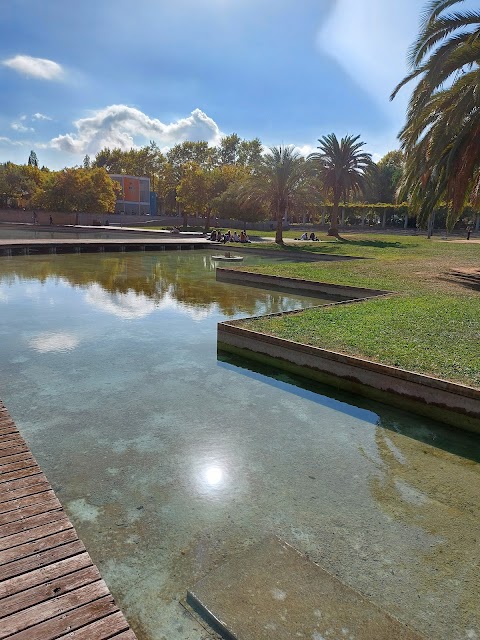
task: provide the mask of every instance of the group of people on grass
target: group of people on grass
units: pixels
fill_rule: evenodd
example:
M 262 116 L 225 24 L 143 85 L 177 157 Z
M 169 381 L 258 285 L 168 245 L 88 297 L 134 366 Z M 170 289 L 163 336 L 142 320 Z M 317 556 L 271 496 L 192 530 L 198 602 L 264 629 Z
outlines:
M 235 230 L 232 234 L 230 230 L 224 233 L 219 230 L 212 230 L 209 239 L 212 241 L 221 242 L 225 243 L 230 242 L 249 243 L 251 242 L 247 236 L 246 231 L 242 231 L 239 233 Z
M 307 232 L 305 232 L 303 233 L 300 238 L 295 238 L 295 240 L 299 240 L 306 241 L 310 240 L 311 241 L 319 241 L 319 240 L 318 236 L 317 238 L 314 232 L 312 231 L 309 236 Z

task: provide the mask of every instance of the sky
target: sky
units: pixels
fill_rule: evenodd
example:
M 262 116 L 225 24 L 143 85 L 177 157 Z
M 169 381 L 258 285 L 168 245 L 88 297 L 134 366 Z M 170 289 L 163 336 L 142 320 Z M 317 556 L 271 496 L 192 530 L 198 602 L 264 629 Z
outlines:
M 388 96 L 407 71 L 407 51 L 417 34 L 425 0 L 171 0 L 81 0 L 0 0 L 0 162 L 26 163 L 31 150 L 36 151 L 40 164 L 54 169 L 81 164 L 86 153 L 93 158 L 102 147 L 138 148 L 153 139 L 163 151 L 184 140 L 206 140 L 213 145 L 224 135 L 235 132 L 244 139 L 259 137 L 265 147 L 292 144 L 303 153 L 314 151 L 321 135 L 360 135 L 375 161 L 398 146 L 397 136 L 403 124 L 411 87 L 405 87 L 392 103 Z

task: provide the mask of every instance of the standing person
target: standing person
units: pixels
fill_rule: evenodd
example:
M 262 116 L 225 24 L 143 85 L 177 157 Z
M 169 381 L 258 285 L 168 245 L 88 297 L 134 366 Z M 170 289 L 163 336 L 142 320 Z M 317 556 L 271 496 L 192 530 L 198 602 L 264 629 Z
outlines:
M 467 233 L 467 238 L 465 239 L 469 240 L 471 235 L 472 230 L 472 226 L 470 225 L 468 225 L 466 229 Z
M 37 215 L 36 211 L 33 211 L 33 224 L 36 225 L 37 223 Z
M 49 219 L 50 225 L 53 225 L 53 219 L 51 215 L 50 215 Z

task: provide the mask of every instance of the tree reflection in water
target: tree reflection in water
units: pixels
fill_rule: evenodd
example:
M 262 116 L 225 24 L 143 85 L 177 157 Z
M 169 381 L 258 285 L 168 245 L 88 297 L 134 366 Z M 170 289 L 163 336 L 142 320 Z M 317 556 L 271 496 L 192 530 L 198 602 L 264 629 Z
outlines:
M 286 311 L 308 305 L 308 300 L 303 304 L 299 304 L 300 295 L 293 301 L 292 296 L 259 289 L 253 297 L 251 288 L 222 283 L 215 281 L 215 265 L 206 251 L 171 251 L 158 253 L 143 252 L 122 254 L 94 254 L 16 257 L 0 260 L 0 282 L 11 283 L 17 279 L 44 282 L 48 279 L 63 280 L 74 286 L 87 290 L 91 302 L 113 312 L 120 307 L 127 309 L 124 318 L 145 316 L 156 308 L 174 305 L 197 318 L 207 315 L 215 309 L 227 317 L 242 315 L 257 315 Z M 263 259 L 249 256 L 250 265 Z M 311 299 L 310 304 L 320 304 Z

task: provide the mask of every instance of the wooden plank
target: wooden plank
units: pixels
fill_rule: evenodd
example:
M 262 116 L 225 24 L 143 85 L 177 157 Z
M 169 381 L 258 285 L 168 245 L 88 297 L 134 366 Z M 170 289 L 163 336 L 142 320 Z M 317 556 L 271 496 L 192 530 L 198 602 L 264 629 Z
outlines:
M 0 538 L 0 552 L 18 546 L 23 545 L 32 540 L 32 535 L 37 540 L 65 530 L 73 528 L 73 526 L 67 516 L 65 515 L 61 518 L 60 518 L 55 521 L 37 527 L 34 532 L 29 530 Z
M 13 432 L 7 433 L 0 433 L 0 443 L 2 444 L 6 442 L 13 441 L 18 442 L 19 440 L 23 440 L 23 439 L 18 432 L 14 431 Z
M 0 640 L 55 640 L 60 637 L 78 640 L 136 640 L 134 635 L 111 595 L 56 496 L 4 406 L 0 400 Z
M 47 497 L 33 504 L 4 513 L 0 513 L 0 526 L 14 522 L 17 520 L 23 520 L 26 518 L 45 512 L 61 508 L 61 504 L 55 496 L 54 496 L 53 492 L 47 492 L 43 494 L 37 494 L 40 496 L 47 496 Z
M 0 474 L 0 484 L 13 480 L 22 478 L 37 474 L 41 472 L 38 466 L 28 468 L 10 472 Z
M 52 489 L 45 490 L 47 491 L 40 492 L 21 498 L 16 499 L 6 502 L 0 503 L 0 524 L 4 524 L 1 520 L 7 512 L 17 510 L 23 507 L 31 506 L 35 504 L 40 504 L 56 498 Z
M 114 636 L 114 640 L 137 640 L 135 635 L 131 629 L 129 629 L 118 635 Z
M 63 509 L 58 508 L 56 509 L 45 512 L 26 518 L 14 522 L 10 522 L 4 525 L 0 526 L 0 538 L 31 529 L 33 529 L 44 524 L 54 521 L 64 516 Z
M 0 455 L 1 457 L 5 457 L 16 454 L 29 452 L 29 450 L 26 444 L 22 445 L 14 446 L 8 449 L 4 449 L 0 451 Z
M 18 434 L 13 433 L 10 437 L 7 436 L 5 441 L 0 441 L 0 453 L 7 449 L 11 448 L 12 446 L 25 445 L 25 442 L 22 437 Z
M 6 457 L 4 458 L 0 457 L 0 470 L 1 472 L 1 467 L 5 464 L 9 464 L 13 462 L 27 459 L 31 459 L 35 461 L 29 450 L 28 452 L 18 454 L 11 456 Z
M 32 466 L 39 467 L 35 461 L 31 456 L 22 460 L 18 460 L 9 462 L 5 464 L 0 467 L 0 474 L 25 468 L 34 467 Z
M 100 575 L 87 552 L 83 552 L 73 556 L 62 559 L 53 563 L 0 582 L 0 611 L 3 611 L 4 604 L 8 599 L 25 591 L 56 579 L 78 571 L 90 566 L 95 568 L 100 579 Z
M 14 636 L 20 632 L 36 625 L 42 626 L 46 622 L 60 615 L 63 617 L 65 613 L 106 596 L 113 599 L 109 592 L 107 587 L 103 580 L 98 581 L 76 589 L 75 590 L 53 598 L 45 602 L 32 606 L 25 610 L 2 619 L 0 629 L 0 640 L 10 636 Z M 29 631 L 37 638 L 44 638 L 44 632 L 41 636 L 37 629 Z
M 19 545 L 13 548 L 0 551 L 0 567 L 7 564 L 18 560 L 67 543 L 72 542 L 78 539 L 76 532 L 73 527 L 48 536 Z
M 128 631 L 128 624 L 120 610 L 81 628 L 62 637 L 62 640 L 106 640 L 111 638 L 114 640 L 127 640 L 122 636 L 122 632 Z M 129 640 L 135 640 L 135 636 L 131 635 L 128 639 Z
M 8 482 L 4 482 L 0 488 L 0 495 L 6 493 L 12 489 L 16 489 L 26 486 L 30 484 L 36 484 L 36 478 L 18 478 L 15 480 L 9 480 Z M 46 481 L 47 479 L 42 473 L 42 480 Z
M 102 598 L 67 612 L 52 619 L 48 620 L 33 627 L 22 631 L 9 637 L 9 640 L 55 640 L 56 638 L 63 637 L 66 633 L 83 627 L 94 620 L 97 620 L 118 612 L 118 608 L 115 604 L 111 594 Z M 91 640 L 97 640 L 94 636 Z
M 11 562 L 4 566 L 0 566 L 0 580 L 6 580 L 41 567 L 46 566 L 62 559 L 84 552 L 85 548 L 81 541 L 77 540 L 76 541 L 53 548 L 34 555 Z
M 0 503 L 7 502 L 12 500 L 48 490 L 50 489 L 49 481 L 43 481 L 39 480 L 39 481 L 24 486 L 20 486 L 19 488 L 10 490 L 4 494 L 0 494 Z
M 11 427 L 3 427 L 1 428 L 0 429 L 0 436 L 2 436 L 5 438 L 8 436 L 14 435 L 18 434 L 18 432 L 15 428 Z
M 62 576 L 51 581 L 5 599 L 1 602 L 0 619 L 0 630 L 5 626 L 16 626 L 18 630 L 22 628 L 21 624 L 15 621 L 15 618 L 19 619 L 25 616 L 25 610 L 56 599 L 61 595 L 64 595 L 93 583 L 101 581 L 101 577 L 95 566 L 92 565 L 67 576 Z

